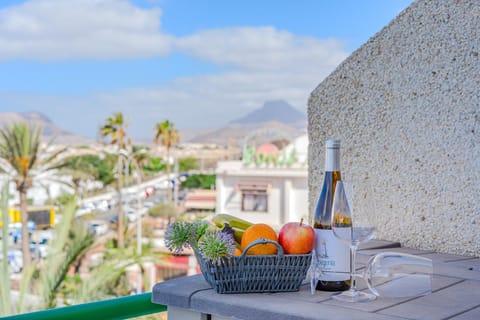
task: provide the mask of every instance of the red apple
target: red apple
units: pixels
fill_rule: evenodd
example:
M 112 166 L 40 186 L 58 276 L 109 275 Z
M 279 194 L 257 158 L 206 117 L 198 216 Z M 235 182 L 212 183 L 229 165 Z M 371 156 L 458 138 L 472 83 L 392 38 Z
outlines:
M 311 252 L 314 246 L 315 237 L 315 233 L 313 228 L 309 225 L 303 224 L 303 219 L 301 219 L 300 223 L 296 222 L 290 222 L 283 225 L 279 233 L 279 243 L 284 250 L 285 254 L 306 254 Z

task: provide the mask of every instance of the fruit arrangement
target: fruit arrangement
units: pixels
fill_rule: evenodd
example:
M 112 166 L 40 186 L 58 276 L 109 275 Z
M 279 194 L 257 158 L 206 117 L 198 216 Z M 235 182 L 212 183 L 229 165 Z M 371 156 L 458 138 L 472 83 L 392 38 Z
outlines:
M 299 223 L 290 222 L 283 225 L 278 234 L 271 226 L 263 223 L 252 223 L 227 214 L 217 214 L 211 222 L 199 221 L 191 223 L 187 222 L 175 222 L 168 227 L 165 234 L 165 244 L 172 252 L 181 252 L 186 246 L 193 249 L 203 275 L 205 279 L 217 293 L 287 292 L 292 291 L 298 291 L 304 279 L 311 264 L 312 255 L 308 254 L 312 250 L 314 243 L 314 232 L 312 227 Z
M 191 223 L 187 222 L 175 222 L 168 227 L 165 236 L 165 241 L 167 248 L 176 253 L 180 252 L 186 247 L 190 247 L 201 254 L 206 259 L 213 261 L 220 261 L 222 257 L 246 255 L 276 255 L 278 250 L 276 243 L 280 245 L 285 254 L 306 254 L 310 253 L 314 245 L 314 231 L 312 227 L 303 223 L 303 219 L 299 222 L 290 222 L 283 225 L 278 233 L 269 225 L 262 223 L 253 223 L 233 216 L 228 214 L 216 214 L 213 220 L 213 224 L 203 221 L 199 221 Z M 251 247 L 244 253 L 245 250 L 250 244 L 259 239 L 267 239 L 273 241 L 273 243 L 262 243 Z

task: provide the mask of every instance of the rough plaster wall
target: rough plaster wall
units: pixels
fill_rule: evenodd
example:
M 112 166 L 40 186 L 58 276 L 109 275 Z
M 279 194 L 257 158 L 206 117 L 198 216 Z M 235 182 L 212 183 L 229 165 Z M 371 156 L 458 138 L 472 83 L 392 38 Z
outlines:
M 336 137 L 342 139 L 342 173 L 344 178 L 355 180 L 362 188 L 356 201 L 356 210 L 362 214 L 375 212 L 375 224 L 378 230 L 376 238 L 399 241 L 406 246 L 459 254 L 480 255 L 480 29 L 480 0 L 418 0 L 406 9 L 394 20 L 348 58 L 312 92 L 308 105 L 309 129 L 309 205 L 312 213 L 323 180 L 325 139 Z M 365 209 L 375 203 L 375 210 Z

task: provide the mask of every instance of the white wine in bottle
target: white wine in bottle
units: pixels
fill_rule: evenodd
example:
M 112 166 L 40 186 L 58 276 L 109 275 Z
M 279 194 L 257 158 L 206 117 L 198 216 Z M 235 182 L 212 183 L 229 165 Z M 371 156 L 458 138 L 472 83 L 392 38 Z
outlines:
M 328 140 L 326 143 L 326 151 L 325 174 L 323 184 L 314 214 L 315 242 L 315 253 L 322 270 L 322 274 L 317 284 L 316 289 L 326 291 L 344 291 L 349 289 L 350 281 L 349 269 L 350 267 L 350 255 L 349 246 L 334 236 L 331 226 L 332 204 L 337 181 L 341 180 L 340 165 L 340 141 L 336 140 Z

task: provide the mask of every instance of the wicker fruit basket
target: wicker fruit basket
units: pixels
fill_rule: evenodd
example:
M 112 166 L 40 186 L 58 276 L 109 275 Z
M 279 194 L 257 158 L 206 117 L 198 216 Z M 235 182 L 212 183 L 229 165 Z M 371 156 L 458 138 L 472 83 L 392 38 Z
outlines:
M 262 238 L 251 243 L 244 251 L 241 256 L 235 257 L 226 257 L 216 262 L 209 261 L 203 258 L 199 252 L 195 251 L 195 254 L 200 266 L 203 276 L 216 292 L 221 294 L 226 293 L 282 292 L 293 291 L 298 291 L 302 282 L 305 278 L 311 262 L 311 254 L 293 255 L 285 255 L 282 248 L 277 242 Z M 254 245 L 271 243 L 277 246 L 279 254 L 275 255 L 250 256 L 246 255 L 247 251 Z

